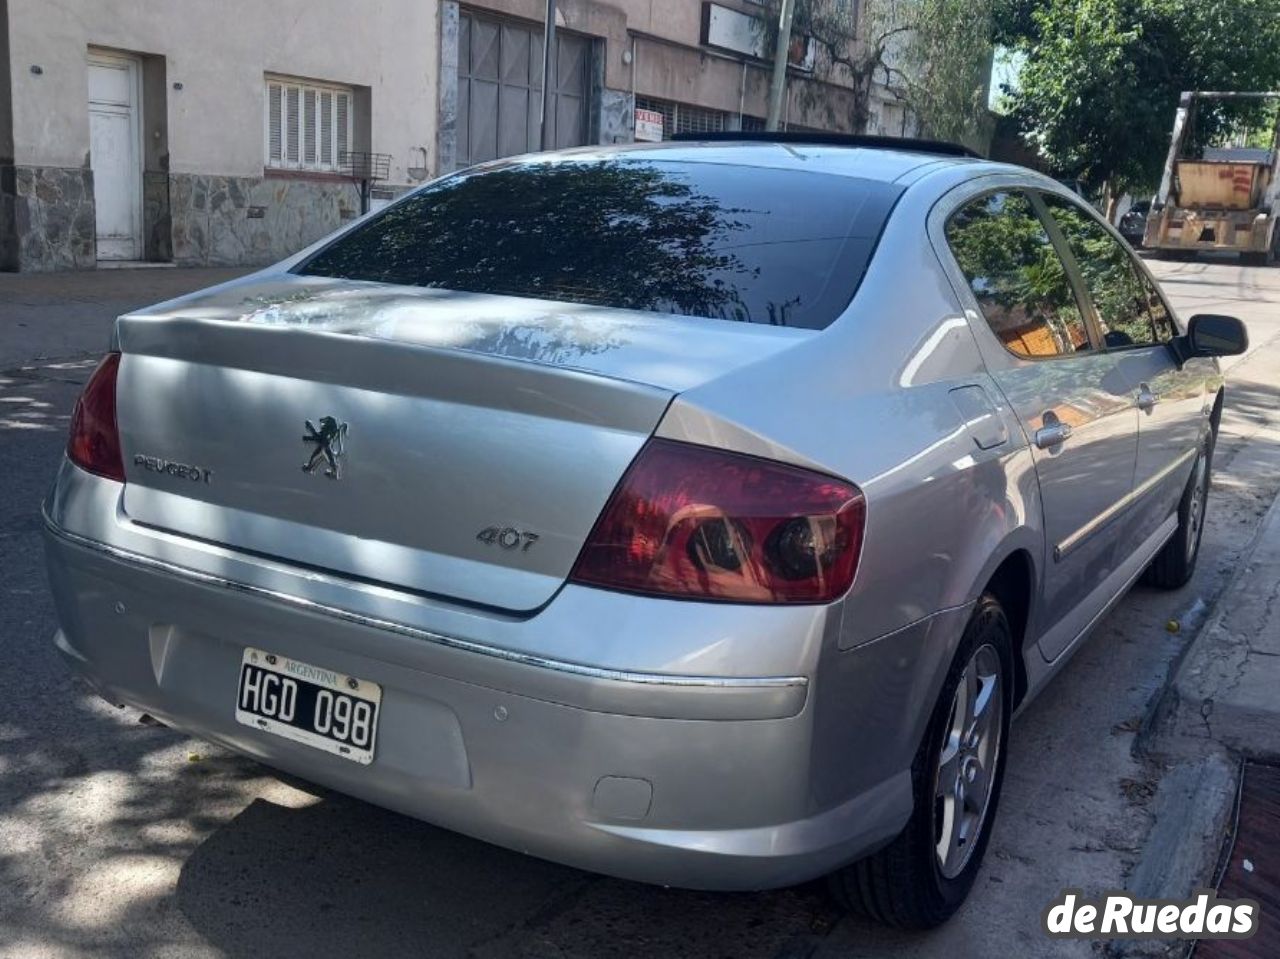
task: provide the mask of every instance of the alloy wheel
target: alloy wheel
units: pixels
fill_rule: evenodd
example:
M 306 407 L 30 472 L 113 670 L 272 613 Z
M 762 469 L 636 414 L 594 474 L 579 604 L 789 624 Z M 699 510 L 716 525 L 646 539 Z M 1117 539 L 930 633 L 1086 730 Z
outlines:
M 1001 662 L 996 648 L 988 643 L 976 649 L 963 670 L 954 696 L 936 769 L 934 795 L 934 837 L 938 868 L 944 877 L 952 879 L 962 872 L 973 853 L 985 823 L 998 764 L 1001 760 L 1004 701 L 1001 685 Z
M 1194 559 L 1199 547 L 1207 497 L 1208 477 L 1208 458 L 1203 447 L 1196 460 L 1193 472 L 1193 481 L 1187 519 L 1187 530 L 1186 553 L 1188 563 Z

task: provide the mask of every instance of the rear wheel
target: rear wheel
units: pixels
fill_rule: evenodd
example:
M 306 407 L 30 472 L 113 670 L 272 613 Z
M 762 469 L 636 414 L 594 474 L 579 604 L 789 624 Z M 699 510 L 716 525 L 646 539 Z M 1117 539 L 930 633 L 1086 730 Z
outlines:
M 1143 583 L 1164 589 L 1176 589 L 1186 584 L 1194 574 L 1204 528 L 1215 438 L 1215 430 L 1209 429 L 1202 441 L 1178 509 L 1178 525 L 1176 531 L 1153 560 L 1143 576 Z
M 915 809 L 904 831 L 884 849 L 835 873 L 829 881 L 836 899 L 847 908 L 893 927 L 923 929 L 942 924 L 960 907 L 971 888 L 984 855 L 1001 790 L 1012 700 L 1012 633 L 1003 608 L 995 597 L 985 593 L 977 602 L 912 767 Z

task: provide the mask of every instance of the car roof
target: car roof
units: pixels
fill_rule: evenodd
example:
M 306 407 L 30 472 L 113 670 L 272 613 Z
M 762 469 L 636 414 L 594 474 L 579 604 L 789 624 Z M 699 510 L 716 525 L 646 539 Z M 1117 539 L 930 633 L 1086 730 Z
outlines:
M 659 160 L 667 162 L 711 163 L 813 172 L 886 182 L 893 182 L 924 167 L 941 168 L 963 165 L 993 166 L 979 158 L 934 153 L 912 148 L 912 141 L 905 141 L 902 149 L 879 146 L 852 146 L 821 143 L 744 141 L 671 141 L 582 147 L 497 161 L 497 165 L 512 162 L 554 162 L 561 157 L 582 160 Z

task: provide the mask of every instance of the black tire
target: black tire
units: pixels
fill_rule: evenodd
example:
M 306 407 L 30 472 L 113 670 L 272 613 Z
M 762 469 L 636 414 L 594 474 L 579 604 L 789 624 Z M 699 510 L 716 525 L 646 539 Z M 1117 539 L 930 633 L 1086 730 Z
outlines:
M 1178 527 L 1150 564 L 1142 578 L 1143 583 L 1162 589 L 1177 589 L 1186 584 L 1194 574 L 1202 540 L 1216 435 L 1216 428 L 1210 428 L 1205 435 L 1178 507 Z
M 912 766 L 914 809 L 906 827 L 889 845 L 829 876 L 829 884 L 836 901 L 847 910 L 900 929 L 924 929 L 936 927 L 951 917 L 968 896 L 984 855 L 1001 793 L 1013 700 L 1013 642 L 1008 619 L 999 601 L 992 594 L 983 594 L 970 618 Z M 967 668 L 980 660 L 997 664 L 998 681 L 988 700 L 999 704 L 998 736 L 991 763 L 990 786 L 975 836 L 971 836 L 956 873 L 946 876 L 938 852 L 942 797 L 938 797 L 939 769 L 944 742 L 953 743 L 954 702 Z M 957 762 L 956 769 L 965 770 L 964 762 Z M 994 659 L 983 650 L 994 650 Z
M 1241 265 L 1250 266 L 1264 266 L 1268 265 L 1270 256 L 1269 252 L 1242 252 L 1240 256 Z

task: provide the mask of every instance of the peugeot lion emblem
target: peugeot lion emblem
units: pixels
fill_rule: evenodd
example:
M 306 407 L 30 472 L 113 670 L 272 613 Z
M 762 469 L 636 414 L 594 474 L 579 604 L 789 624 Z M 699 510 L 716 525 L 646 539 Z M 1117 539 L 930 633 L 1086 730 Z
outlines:
M 345 457 L 345 443 L 348 427 L 347 423 L 340 423 L 333 416 L 325 416 L 320 418 L 318 430 L 309 419 L 305 421 L 306 433 L 302 438 L 305 443 L 314 444 L 309 459 L 302 467 L 303 472 L 314 474 L 319 466 L 324 465 L 323 474 L 328 478 L 336 480 L 340 478 L 340 460 Z

